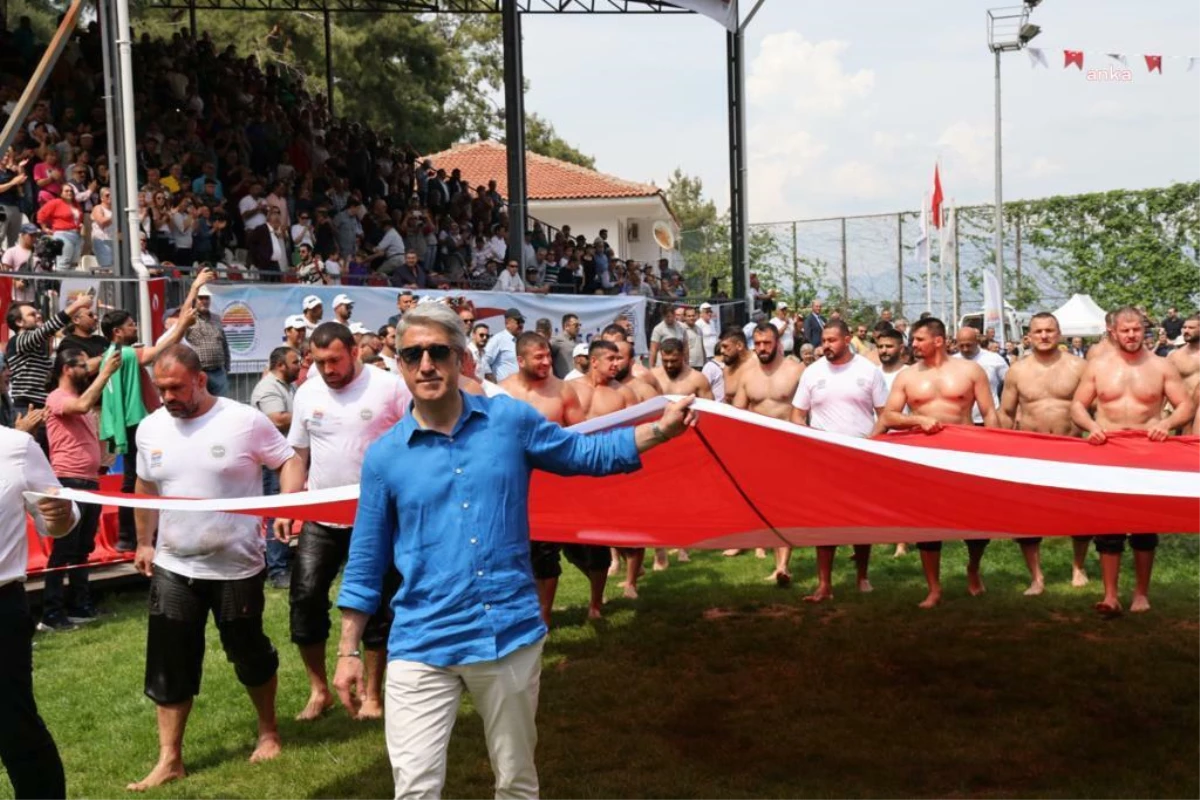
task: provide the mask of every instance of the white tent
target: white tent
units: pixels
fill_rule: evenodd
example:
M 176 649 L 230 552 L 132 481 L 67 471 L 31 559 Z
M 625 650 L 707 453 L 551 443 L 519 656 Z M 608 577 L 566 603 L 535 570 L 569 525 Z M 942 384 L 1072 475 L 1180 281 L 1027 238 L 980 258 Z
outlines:
M 1075 294 L 1062 306 L 1053 313 L 1058 320 L 1063 336 L 1100 336 L 1106 331 L 1105 312 L 1089 295 Z

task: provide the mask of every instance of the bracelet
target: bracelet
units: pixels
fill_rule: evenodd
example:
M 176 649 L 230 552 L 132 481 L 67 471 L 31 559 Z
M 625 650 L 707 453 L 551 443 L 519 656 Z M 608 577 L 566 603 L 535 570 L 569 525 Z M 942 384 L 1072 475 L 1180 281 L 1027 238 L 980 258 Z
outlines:
M 651 432 L 653 437 L 660 442 L 664 443 L 669 441 L 670 437 L 665 434 L 657 421 L 652 426 Z
M 361 654 L 360 650 L 356 649 L 348 653 L 337 652 L 337 658 L 359 658 Z

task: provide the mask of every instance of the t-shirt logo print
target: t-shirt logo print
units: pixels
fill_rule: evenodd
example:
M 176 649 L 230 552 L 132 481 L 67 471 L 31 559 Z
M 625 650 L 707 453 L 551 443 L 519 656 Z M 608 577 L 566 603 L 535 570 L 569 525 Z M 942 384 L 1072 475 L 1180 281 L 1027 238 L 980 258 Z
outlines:
M 370 421 L 374 415 L 371 409 L 364 408 L 360 412 L 360 418 L 364 421 Z
M 218 444 L 211 447 L 210 452 L 213 458 L 223 458 L 226 454 L 226 450 L 224 446 Z

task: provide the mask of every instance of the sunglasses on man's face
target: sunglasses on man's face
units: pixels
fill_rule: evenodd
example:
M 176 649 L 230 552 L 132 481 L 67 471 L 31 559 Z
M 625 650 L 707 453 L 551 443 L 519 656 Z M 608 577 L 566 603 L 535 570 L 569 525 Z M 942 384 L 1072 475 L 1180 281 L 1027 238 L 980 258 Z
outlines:
M 456 349 L 450 345 L 442 344 L 433 344 L 426 346 L 412 346 L 403 348 L 398 351 L 398 355 L 406 367 L 414 368 L 420 365 L 426 352 L 434 363 L 446 363 Z

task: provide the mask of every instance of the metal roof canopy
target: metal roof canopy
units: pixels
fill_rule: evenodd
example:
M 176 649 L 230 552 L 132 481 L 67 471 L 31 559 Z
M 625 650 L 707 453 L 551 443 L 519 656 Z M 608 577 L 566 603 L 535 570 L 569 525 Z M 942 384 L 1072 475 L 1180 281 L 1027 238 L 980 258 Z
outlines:
M 670 15 L 696 13 L 663 0 L 146 0 L 144 8 L 188 10 L 192 36 L 196 35 L 196 10 L 278 11 L 303 11 L 323 13 L 324 25 L 327 96 L 332 114 L 334 84 L 330 41 L 332 12 L 488 14 L 503 14 L 503 57 L 505 88 L 505 133 L 508 149 L 509 251 L 521 253 L 527 217 L 523 89 L 523 49 L 520 20 L 521 14 L 613 14 Z M 743 306 L 748 317 L 752 309 L 748 292 L 746 167 L 745 150 L 744 29 L 765 1 L 758 0 L 736 31 L 726 31 L 727 110 L 730 151 L 730 213 L 732 298 L 749 301 Z

